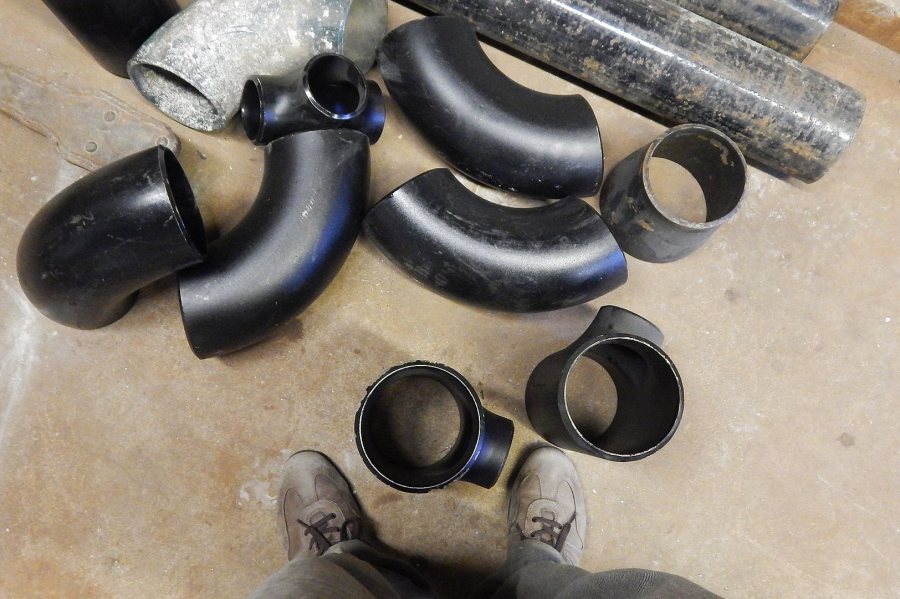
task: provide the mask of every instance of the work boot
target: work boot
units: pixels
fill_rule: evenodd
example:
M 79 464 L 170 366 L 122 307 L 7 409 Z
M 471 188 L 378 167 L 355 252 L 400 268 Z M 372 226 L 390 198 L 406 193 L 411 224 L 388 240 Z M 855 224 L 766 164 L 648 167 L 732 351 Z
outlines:
M 362 526 L 361 510 L 345 479 L 331 462 L 323 454 L 313 451 L 301 451 L 291 456 L 286 462 L 279 496 L 278 519 L 289 561 L 298 556 L 320 556 L 331 546 L 341 542 L 359 538 Z
M 575 566 L 579 564 L 584 547 L 584 536 L 586 532 L 586 516 L 583 492 L 575 466 L 563 451 L 550 447 L 541 447 L 531 453 L 522 466 L 511 490 L 508 514 L 508 541 L 510 549 L 521 545 L 522 540 L 533 539 L 551 546 L 560 553 L 565 563 Z

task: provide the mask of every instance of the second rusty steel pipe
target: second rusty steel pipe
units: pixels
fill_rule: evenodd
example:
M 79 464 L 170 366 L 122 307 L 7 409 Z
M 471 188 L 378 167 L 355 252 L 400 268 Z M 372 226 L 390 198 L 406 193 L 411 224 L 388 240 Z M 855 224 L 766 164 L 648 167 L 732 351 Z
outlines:
M 481 33 L 671 121 L 701 123 L 720 129 L 738 144 L 750 160 L 775 173 L 812 183 L 822 177 L 854 139 L 865 110 L 865 98 L 858 91 L 715 23 L 663 0 L 532 0 L 514 3 L 497 0 L 410 0 L 434 12 L 464 16 Z
M 671 2 L 698 14 L 797 60 L 804 60 L 833 21 L 840 0 L 668 0 Z

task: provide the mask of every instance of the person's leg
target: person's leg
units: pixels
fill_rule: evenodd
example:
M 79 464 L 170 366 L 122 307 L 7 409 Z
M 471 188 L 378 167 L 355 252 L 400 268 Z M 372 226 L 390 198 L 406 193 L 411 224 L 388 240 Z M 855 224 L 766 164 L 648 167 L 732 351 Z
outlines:
M 251 595 L 252 599 L 395 599 L 434 597 L 431 590 L 409 564 L 378 551 L 360 538 L 364 528 L 361 510 L 346 481 L 326 457 L 312 450 L 293 454 L 286 464 L 279 499 L 278 520 L 289 562 Z
M 581 484 L 573 463 L 561 450 L 544 446 L 534 451 L 524 463 L 512 487 L 508 515 L 508 550 L 506 564 L 477 590 L 476 597 L 484 599 L 557 599 L 596 598 L 635 599 L 717 597 L 679 576 L 643 570 L 618 570 L 593 574 L 578 567 L 583 550 L 586 531 L 586 514 Z

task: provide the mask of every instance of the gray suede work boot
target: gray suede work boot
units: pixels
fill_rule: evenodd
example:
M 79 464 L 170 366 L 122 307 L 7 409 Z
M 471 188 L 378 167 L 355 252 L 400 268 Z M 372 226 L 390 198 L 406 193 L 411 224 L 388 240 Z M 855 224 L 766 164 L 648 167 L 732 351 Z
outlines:
M 584 536 L 586 532 L 586 517 L 583 493 L 575 466 L 563 451 L 550 447 L 541 447 L 532 452 L 522 466 L 511 490 L 508 517 L 508 541 L 510 549 L 519 545 L 523 539 L 533 539 L 554 547 L 561 555 L 565 563 L 578 566 L 584 547 Z
M 345 479 L 331 462 L 323 454 L 313 451 L 302 451 L 290 456 L 285 465 L 278 506 L 278 519 L 289 561 L 298 556 L 321 556 L 329 547 L 340 542 L 359 538 L 362 525 L 361 510 Z

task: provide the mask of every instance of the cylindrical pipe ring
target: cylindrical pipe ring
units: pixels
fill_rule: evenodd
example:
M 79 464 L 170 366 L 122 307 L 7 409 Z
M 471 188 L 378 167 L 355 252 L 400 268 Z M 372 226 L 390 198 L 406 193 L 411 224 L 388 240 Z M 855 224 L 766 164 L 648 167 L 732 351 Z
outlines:
M 674 363 L 658 345 L 662 340 L 662 334 L 654 325 L 637 315 L 614 306 L 603 307 L 586 332 L 570 346 L 545 358 L 533 371 L 526 388 L 526 409 L 532 425 L 548 441 L 563 448 L 613 461 L 633 461 L 647 457 L 662 448 L 673 436 L 680 422 L 683 410 L 683 385 Z M 573 417 L 568 403 L 567 386 L 575 365 L 582 359 L 593 360 L 605 369 L 615 384 L 618 402 L 615 415 L 608 427 L 600 435 L 591 435 L 580 429 Z
M 446 366 L 424 362 L 414 362 L 392 368 L 369 387 L 357 413 L 355 423 L 357 447 L 364 462 L 371 472 L 383 482 L 401 491 L 412 493 L 422 493 L 444 487 L 457 480 L 468 482 L 490 489 L 497 481 L 505 463 L 515 428 L 510 420 L 485 410 L 471 384 L 456 371 Z M 450 451 L 436 462 L 423 467 L 409 464 L 379 446 L 375 429 L 376 415 L 383 406 L 388 386 L 400 380 L 414 377 L 431 379 L 446 389 L 456 402 L 459 415 L 459 434 Z
M 688 255 L 699 247 L 724 223 L 731 219 L 738 209 L 746 184 L 746 162 L 738 146 L 722 132 L 704 125 L 688 124 L 672 128 L 645 147 L 631 154 L 613 169 L 601 190 L 600 211 L 621 248 L 630 255 L 649 262 L 670 262 Z M 650 180 L 650 164 L 654 158 L 666 159 L 684 167 L 694 178 L 702 190 L 706 205 L 706 219 L 700 222 L 680 217 L 667 210 L 659 202 L 660 191 L 654 189 Z

